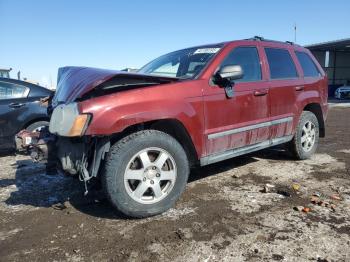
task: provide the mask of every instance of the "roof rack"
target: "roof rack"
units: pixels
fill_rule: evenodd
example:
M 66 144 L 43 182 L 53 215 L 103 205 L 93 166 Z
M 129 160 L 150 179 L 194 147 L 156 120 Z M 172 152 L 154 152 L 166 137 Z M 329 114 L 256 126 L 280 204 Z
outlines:
M 286 43 L 292 45 L 294 45 L 294 43 L 290 41 L 286 41 L 284 42 L 275 40 L 265 39 L 264 37 L 258 36 L 254 36 L 254 37 L 246 39 L 245 40 L 263 41 L 273 42 L 280 43 Z

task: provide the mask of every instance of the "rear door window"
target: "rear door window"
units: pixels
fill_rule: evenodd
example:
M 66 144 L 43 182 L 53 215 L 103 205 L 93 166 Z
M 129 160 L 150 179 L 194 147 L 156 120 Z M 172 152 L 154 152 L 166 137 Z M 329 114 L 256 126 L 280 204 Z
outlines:
M 298 76 L 296 68 L 291 56 L 288 50 L 284 49 L 270 48 L 265 48 L 265 51 L 267 58 L 270 70 L 270 75 L 271 79 L 280 79 L 297 78 Z
M 27 97 L 28 93 L 29 93 L 29 89 L 23 86 L 18 85 L 10 83 L 4 82 L 0 82 L 0 100 L 9 99 L 22 98 Z
M 305 78 L 306 77 L 316 77 L 320 76 L 320 73 L 317 68 L 315 64 L 307 53 L 306 53 L 298 51 L 295 52 L 298 60 L 303 70 Z
M 261 68 L 260 61 L 257 48 L 255 47 L 237 47 L 225 58 L 221 65 L 221 67 L 229 65 L 240 65 L 242 68 L 244 73 L 243 78 L 235 81 L 236 82 L 246 82 L 257 81 L 261 80 Z

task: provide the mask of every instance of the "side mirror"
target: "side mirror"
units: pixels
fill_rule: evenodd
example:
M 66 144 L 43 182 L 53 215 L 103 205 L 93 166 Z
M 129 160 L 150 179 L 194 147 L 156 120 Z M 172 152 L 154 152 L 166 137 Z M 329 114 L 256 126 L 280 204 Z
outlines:
M 242 67 L 239 65 L 229 65 L 222 67 L 216 74 L 217 76 L 223 80 L 224 79 L 231 81 L 234 80 L 241 79 L 243 76 L 244 75 Z
M 239 79 L 241 79 L 244 75 L 242 67 L 239 65 L 228 65 L 223 67 L 218 71 L 216 72 L 212 80 L 216 84 L 225 89 L 226 97 L 231 99 L 234 95 L 234 87 L 233 89 L 234 84 L 231 83 L 231 81 Z

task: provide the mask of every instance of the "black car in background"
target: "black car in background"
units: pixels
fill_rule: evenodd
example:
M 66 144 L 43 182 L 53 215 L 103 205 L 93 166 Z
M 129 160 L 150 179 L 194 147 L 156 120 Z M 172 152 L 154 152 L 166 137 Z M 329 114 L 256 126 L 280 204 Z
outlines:
M 0 151 L 7 151 L 15 148 L 15 136 L 20 130 L 25 129 L 29 131 L 35 131 L 49 124 L 49 118 L 47 114 L 47 106 L 39 100 L 43 98 L 54 95 L 52 91 L 40 86 L 26 82 L 13 79 L 4 78 L 0 78 Z

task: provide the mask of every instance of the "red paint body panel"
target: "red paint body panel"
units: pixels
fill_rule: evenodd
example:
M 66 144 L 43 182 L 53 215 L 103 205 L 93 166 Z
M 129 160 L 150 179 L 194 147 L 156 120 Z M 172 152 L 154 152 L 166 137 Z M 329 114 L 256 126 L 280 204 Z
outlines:
M 109 135 L 120 132 L 129 126 L 145 122 L 162 119 L 175 119 L 181 122 L 186 129 L 192 140 L 199 158 L 234 148 L 254 144 L 276 138 L 294 134 L 299 117 L 305 106 L 311 103 L 316 103 L 320 105 L 325 119 L 327 112 L 327 79 L 321 67 L 315 62 L 323 76 L 315 78 L 304 78 L 302 70 L 295 55 L 294 49 L 310 53 L 302 47 L 280 43 L 260 41 L 236 41 L 225 44 L 196 80 L 177 81 L 169 79 L 169 83 L 128 90 L 89 99 L 79 102 L 80 113 L 88 113 L 92 115 L 92 119 L 86 131 L 86 135 Z M 238 46 L 256 46 L 261 60 L 262 80 L 255 82 L 239 82 L 234 85 L 234 97 L 230 99 L 226 97 L 224 89 L 214 84 L 210 81 L 213 75 L 229 52 Z M 298 70 L 299 77 L 294 79 L 270 80 L 268 64 L 264 50 L 265 46 L 288 49 Z M 98 83 L 105 81 L 119 73 L 114 71 L 89 72 L 94 75 L 84 82 L 84 89 L 74 77 L 67 84 L 78 86 L 76 90 L 68 92 L 64 96 L 69 100 L 77 98 L 83 93 L 96 87 Z M 287 117 L 292 117 L 293 121 L 253 129 L 232 134 L 209 138 L 211 135 L 239 128 L 265 123 Z M 265 93 L 266 94 L 257 96 L 256 92 Z M 297 90 L 302 86 L 302 90 Z
M 122 131 L 129 126 L 150 121 L 164 119 L 175 119 L 181 122 L 188 132 L 196 148 L 198 156 L 202 156 L 205 151 L 203 138 L 204 116 L 203 118 L 202 86 L 205 84 L 203 80 L 195 80 L 178 83 L 160 85 L 125 91 L 84 101 L 80 103 L 80 108 L 82 113 L 89 113 L 93 115 L 92 121 L 89 126 L 86 132 L 87 135 L 108 135 Z
M 211 134 L 230 130 L 260 123 L 265 122 L 269 120 L 269 106 L 268 95 L 264 96 L 254 96 L 254 92 L 259 91 L 268 91 L 268 83 L 266 77 L 266 73 L 262 68 L 262 80 L 255 82 L 240 82 L 235 84 L 234 89 L 234 97 L 231 99 L 226 98 L 224 89 L 216 85 L 210 85 L 208 80 L 204 90 L 204 103 L 206 122 L 204 133 L 207 141 L 207 155 L 218 153 L 231 148 L 236 148 L 257 143 L 269 139 L 269 128 L 265 127 L 212 139 L 207 139 L 207 136 Z M 237 41 L 227 45 L 212 64 L 211 71 L 208 75 L 203 77 L 212 76 L 224 58 L 235 48 L 239 46 L 252 46 L 252 41 Z M 261 56 L 261 50 L 258 50 L 260 58 Z M 257 45 L 256 41 L 253 45 Z

